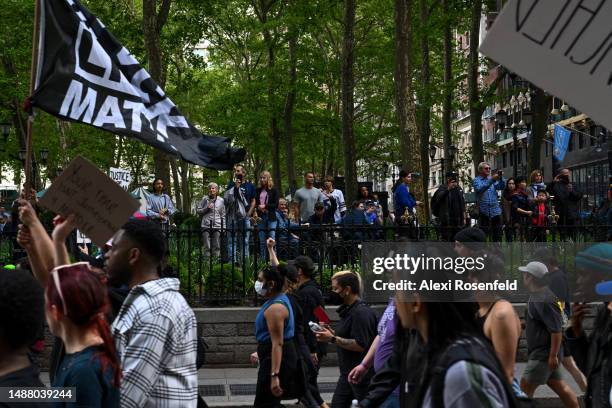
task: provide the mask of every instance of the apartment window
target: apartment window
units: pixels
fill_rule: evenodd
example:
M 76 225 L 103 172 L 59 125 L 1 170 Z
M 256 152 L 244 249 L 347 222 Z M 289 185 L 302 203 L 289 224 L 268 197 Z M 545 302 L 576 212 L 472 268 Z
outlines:
M 513 150 L 509 152 L 510 160 L 509 159 L 510 165 L 511 166 L 515 165 L 514 164 L 514 152 L 515 154 L 514 150 Z
M 517 163 L 520 164 L 522 163 L 522 150 L 523 150 L 522 148 L 518 148 L 517 153 Z
M 503 152 L 502 157 L 502 166 L 500 167 L 504 168 L 507 167 L 507 152 Z
M 544 144 L 545 150 L 545 157 L 549 157 L 549 143 L 545 142 Z
M 569 138 L 568 149 L 570 152 L 574 150 L 574 134 L 572 133 Z
M 584 148 L 584 134 L 580 133 L 579 135 L 578 133 L 578 149 L 580 149 Z

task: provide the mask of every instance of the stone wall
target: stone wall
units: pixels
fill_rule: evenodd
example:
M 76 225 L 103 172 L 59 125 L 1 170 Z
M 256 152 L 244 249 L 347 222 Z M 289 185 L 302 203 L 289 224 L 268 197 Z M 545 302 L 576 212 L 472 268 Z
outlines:
M 252 307 L 238 307 L 236 308 L 199 308 L 194 310 L 198 323 L 198 333 L 205 341 L 209 347 L 206 352 L 206 366 L 211 368 L 218 367 L 243 367 L 250 366 L 249 358 L 250 354 L 256 351 L 257 346 L 254 335 L 254 322 L 259 309 Z M 41 366 L 44 370 L 48 370 L 48 360 L 53 342 L 53 336 L 46 330 L 45 339 L 46 347 L 41 359 Z M 519 344 L 517 356 L 518 361 L 525 361 L 527 356 L 525 334 L 524 329 Z M 337 365 L 336 349 L 334 345 L 329 345 L 328 354 L 323 364 L 327 366 Z M 326 308 L 333 325 L 339 318 L 336 312 L 336 307 L 331 306 Z M 376 305 L 372 307 L 379 317 L 384 310 L 385 305 Z M 592 316 L 587 316 L 584 325 L 588 331 L 592 326 Z M 525 305 L 514 305 L 521 318 L 524 314 Z
M 257 346 L 254 335 L 254 322 L 259 308 L 245 307 L 241 308 L 227 308 L 195 309 L 199 333 L 209 346 L 206 355 L 206 366 L 210 367 L 219 366 L 233 367 L 250 366 L 249 359 L 250 354 L 256 351 Z M 519 343 L 519 348 L 517 354 L 517 361 L 526 361 L 527 355 L 525 331 L 523 330 Z M 337 365 L 337 360 L 335 346 L 330 344 L 328 348 L 328 354 L 323 364 L 327 366 Z M 327 307 L 326 309 L 332 321 L 332 326 L 339 318 L 334 307 Z M 518 304 L 514 306 L 521 319 L 524 315 L 525 304 Z M 379 317 L 383 313 L 385 305 L 374 305 L 374 309 Z M 592 327 L 592 316 L 587 316 L 584 325 L 587 330 Z

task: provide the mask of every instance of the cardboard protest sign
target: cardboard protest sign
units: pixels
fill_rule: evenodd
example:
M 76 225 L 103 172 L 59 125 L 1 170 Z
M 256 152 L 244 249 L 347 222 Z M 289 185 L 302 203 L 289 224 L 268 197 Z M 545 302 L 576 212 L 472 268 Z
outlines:
M 132 180 L 131 173 L 129 170 L 118 168 L 111 167 L 109 170 L 109 177 L 122 187 L 123 189 L 127 191 Z
M 42 206 L 63 216 L 67 216 L 72 213 L 76 215 L 76 225 L 81 232 L 92 240 L 98 247 L 102 247 L 121 227 L 138 208 L 140 204 L 134 199 L 116 183 L 85 158 L 78 156 L 69 165 L 46 192 L 40 202 Z
M 595 121 L 608 128 L 612 128 L 612 117 L 609 110 L 609 101 L 612 94 L 612 29 L 609 24 L 612 19 L 612 1 L 598 0 L 590 1 L 552 0 L 510 0 L 497 18 L 480 49 L 482 53 L 524 78 L 550 93 L 565 100 L 570 104 L 588 115 Z

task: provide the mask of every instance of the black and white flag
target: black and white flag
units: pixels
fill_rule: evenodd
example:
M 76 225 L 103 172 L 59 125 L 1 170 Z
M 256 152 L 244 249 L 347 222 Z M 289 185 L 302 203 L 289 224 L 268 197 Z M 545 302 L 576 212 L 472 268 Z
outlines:
M 77 0 L 40 0 L 40 21 L 39 50 L 35 91 L 31 98 L 32 105 L 65 120 L 84 123 L 118 134 L 133 137 L 194 164 L 219 170 L 230 169 L 234 164 L 243 160 L 245 155 L 244 149 L 231 147 L 229 139 L 203 134 L 186 120 L 175 105 L 126 48 L 122 46 L 97 18 Z

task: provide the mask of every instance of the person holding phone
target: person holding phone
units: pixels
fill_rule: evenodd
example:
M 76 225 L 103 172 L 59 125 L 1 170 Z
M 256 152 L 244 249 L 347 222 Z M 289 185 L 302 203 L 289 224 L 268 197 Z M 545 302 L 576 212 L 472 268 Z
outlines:
M 479 174 L 474 178 L 473 185 L 477 198 L 477 206 L 479 213 L 478 221 L 479 225 L 487 234 L 492 241 L 501 242 L 502 238 L 502 221 L 501 217 L 502 211 L 499 202 L 497 192 L 505 189 L 505 182 L 503 178 L 503 172 L 499 171 L 492 174 L 490 164 L 486 162 L 481 162 L 478 167 Z

